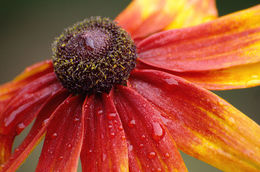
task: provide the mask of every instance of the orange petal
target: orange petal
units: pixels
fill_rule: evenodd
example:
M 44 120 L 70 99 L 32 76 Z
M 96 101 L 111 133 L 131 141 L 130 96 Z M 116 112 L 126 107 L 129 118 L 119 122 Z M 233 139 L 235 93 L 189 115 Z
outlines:
M 53 171 L 57 171 L 68 172 L 77 171 L 78 162 L 80 154 L 82 144 L 83 140 L 83 123 L 84 119 L 82 113 L 82 101 L 81 97 L 77 96 L 71 97 L 66 99 L 58 108 L 55 112 L 54 116 L 49 125 L 47 131 L 44 143 L 38 165 L 36 169 L 37 172 Z
M 246 64 L 255 63 L 260 61 L 260 4 L 258 6 L 239 12 L 228 15 L 208 23 L 198 26 L 185 29 L 167 31 L 159 33 L 149 37 L 138 44 L 140 61 L 148 65 L 173 71 L 183 72 L 192 71 L 204 71 L 221 69 Z
M 22 87 L 28 83 L 46 74 L 53 71 L 52 63 L 50 60 L 46 60 L 46 61 L 41 62 L 33 65 L 27 68 L 19 75 L 12 81 L 3 85 L 0 86 L 0 103 L 1 105 L 1 101 L 6 99 L 16 94 L 18 89 Z
M 111 99 L 110 95 L 103 95 L 102 101 L 101 98 L 97 96 L 91 96 L 85 103 L 83 107 L 83 113 L 85 117 L 85 129 L 84 140 L 81 155 L 81 162 L 83 171 L 87 172 L 98 171 L 111 172 L 128 171 L 128 156 L 127 145 L 122 125 L 119 116 Z
M 6 135 L 13 132 L 13 131 L 20 135 L 24 128 L 30 124 L 32 120 L 36 117 L 37 112 L 44 103 L 48 98 L 50 96 L 58 90 L 62 88 L 61 84 L 58 82 L 54 73 L 50 73 L 36 79 L 29 84 L 24 87 L 8 102 L 3 110 L 0 114 L 0 133 Z
M 68 95 L 67 90 L 66 92 L 63 88 L 49 98 L 47 102 L 39 112 L 37 116 L 36 120 L 32 128 L 27 136 L 19 147 L 15 149 L 15 150 L 12 156 L 10 157 L 8 162 L 4 164 L 4 168 L 2 170 L 6 172 L 12 172 L 16 170 L 25 160 L 30 153 L 44 136 L 46 129 L 53 117 L 55 113 L 53 113 L 53 112 Z
M 131 86 L 155 106 L 163 114 L 161 118 L 171 133 L 179 149 L 192 156 L 208 163 L 224 171 L 252 171 L 260 171 L 260 127 L 253 121 L 226 102 L 222 99 L 210 92 L 194 85 L 176 76 L 159 71 L 149 70 L 136 71 L 132 73 L 130 81 Z
M 143 98 L 140 94 L 129 88 L 123 86 L 119 86 L 114 92 L 114 98 L 115 104 L 123 124 L 124 130 L 126 134 L 126 138 L 129 143 L 128 147 L 129 151 L 129 161 L 130 171 L 187 171 L 184 163 L 177 149 L 174 141 L 169 132 L 165 126 L 160 118 L 160 112 L 154 109 L 148 101 Z
M 175 28 L 179 28 L 196 25 L 216 18 L 217 12 L 215 5 L 215 0 L 194 0 L 192 1 L 188 0 L 133 0 L 127 8 L 115 19 L 119 24 L 121 26 L 129 32 L 134 39 L 138 38 L 142 38 L 159 31 L 164 30 Z
M 244 88 L 256 86 L 260 85 L 260 62 L 256 63 L 238 66 L 225 69 L 215 70 L 204 72 L 187 72 L 175 74 L 182 77 L 207 89 L 216 90 L 223 90 L 239 88 Z

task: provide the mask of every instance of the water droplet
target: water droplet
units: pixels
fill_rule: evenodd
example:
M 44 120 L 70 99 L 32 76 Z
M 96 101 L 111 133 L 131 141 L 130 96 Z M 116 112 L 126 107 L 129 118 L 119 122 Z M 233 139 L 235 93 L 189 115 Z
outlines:
M 124 135 L 121 137 L 124 141 L 126 138 L 126 136 Z
M 255 79 L 256 79 L 260 76 L 256 75 L 252 75 L 251 77 Z
M 123 130 L 123 129 L 122 125 L 121 125 L 117 128 L 121 131 Z
M 144 144 L 140 144 L 139 146 L 140 148 L 144 147 Z
M 130 122 L 129 120 L 128 126 L 132 128 L 135 126 L 136 122 L 135 120 L 131 120 Z
M 147 137 L 144 135 L 142 135 L 141 138 L 144 139 Z
M 46 119 L 42 122 L 42 126 L 46 126 L 48 124 L 49 120 L 49 119 L 50 118 Z
M 78 122 L 80 119 L 76 117 L 72 120 L 75 122 Z
M 57 133 L 53 133 L 51 136 L 52 139 L 53 137 L 53 139 L 57 137 Z
M 161 168 L 157 168 L 157 172 L 161 172 L 163 170 Z
M 232 116 L 231 118 L 230 116 L 229 121 L 234 124 L 235 122 L 234 118 Z
M 18 152 L 19 150 L 19 148 L 17 148 L 13 151 Z
M 91 148 L 89 151 L 89 153 L 92 153 L 93 152 Z
M 170 156 L 169 152 L 168 154 L 167 152 L 165 155 L 166 158 L 169 158 Z
M 101 115 L 103 112 L 103 110 L 100 110 L 96 113 L 99 115 Z
M 112 125 L 108 125 L 109 130 L 110 129 L 114 127 Z
M 70 148 L 73 146 L 70 144 L 68 144 L 67 147 Z
M 154 152 L 150 152 L 148 155 L 149 158 L 151 159 L 155 157 L 156 155 L 156 153 Z
M 62 156 L 60 156 L 59 159 L 61 160 L 65 157 Z
M 114 120 L 117 114 L 115 113 L 109 113 L 107 117 L 108 117 L 108 119 L 112 120 L 113 118 Z
M 0 165 L 2 169 L 3 168 L 6 166 L 3 164 Z
M 113 133 L 110 133 L 110 137 L 111 135 L 112 137 L 115 136 L 115 133 L 111 132 Z
M 107 155 L 106 154 L 102 154 L 102 161 L 105 161 L 107 157 Z
M 128 151 L 132 151 L 133 149 L 133 145 L 129 145 L 128 149 L 130 150 Z
M 49 149 L 48 150 L 49 154 L 53 154 L 53 151 Z
M 153 123 L 153 139 L 156 141 L 158 141 L 162 139 L 165 133 L 164 129 L 163 129 L 159 123 Z
M 19 134 L 23 131 L 26 126 L 25 127 L 24 123 L 19 123 L 16 128 L 17 135 L 18 134 Z
M 176 79 L 170 78 L 166 78 L 164 79 L 167 83 L 168 84 L 172 86 L 174 86 L 178 85 L 178 81 L 174 80 Z

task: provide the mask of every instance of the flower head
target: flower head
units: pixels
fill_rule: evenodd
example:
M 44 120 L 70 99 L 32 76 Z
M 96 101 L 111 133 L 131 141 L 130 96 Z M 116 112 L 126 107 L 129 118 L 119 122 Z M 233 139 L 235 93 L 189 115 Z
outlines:
M 44 143 L 36 171 L 75 171 L 80 158 L 83 171 L 187 171 L 178 149 L 225 171 L 260 171 L 260 127 L 254 122 L 231 105 L 208 90 L 221 90 L 256 86 L 260 85 L 260 6 L 258 6 L 216 19 L 217 15 L 214 0 L 193 1 L 179 0 L 135 0 L 113 21 L 107 18 L 93 17 L 70 27 L 56 39 L 53 45 L 53 60 L 46 60 L 30 67 L 12 81 L 0 86 L 0 153 L 1 171 L 15 171 L 37 144 L 45 136 Z M 35 119 L 33 127 L 22 143 L 11 153 L 13 140 Z

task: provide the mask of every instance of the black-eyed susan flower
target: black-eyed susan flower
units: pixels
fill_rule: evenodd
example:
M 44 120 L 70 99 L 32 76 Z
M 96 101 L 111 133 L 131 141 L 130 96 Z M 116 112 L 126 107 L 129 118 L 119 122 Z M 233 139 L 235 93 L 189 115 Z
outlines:
M 80 158 L 83 171 L 187 171 L 178 149 L 190 155 L 225 171 L 260 171 L 260 127 L 253 121 L 225 101 L 209 91 L 250 87 L 260 85 L 260 6 L 255 7 L 222 17 L 218 18 L 214 0 L 134 0 L 114 21 L 101 17 L 91 17 L 68 28 L 54 41 L 52 59 L 33 65 L 12 81 L 0 87 L 0 153 L 1 171 L 14 172 L 45 135 L 44 143 L 36 171 L 75 171 Z M 35 119 L 31 130 L 20 146 L 11 152 L 13 140 Z

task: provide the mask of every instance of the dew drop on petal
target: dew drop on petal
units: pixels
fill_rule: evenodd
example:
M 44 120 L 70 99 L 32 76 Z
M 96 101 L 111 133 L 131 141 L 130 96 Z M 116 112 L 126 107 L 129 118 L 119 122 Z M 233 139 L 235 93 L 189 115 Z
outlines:
M 136 122 L 135 120 L 130 120 L 132 121 L 129 121 L 128 125 L 131 129 L 132 128 L 135 126 Z
M 161 168 L 157 168 L 157 172 L 161 172 L 163 170 Z
M 107 157 L 107 155 L 103 153 L 102 156 L 102 161 L 105 161 Z
M 123 130 L 123 129 L 122 125 L 121 125 L 117 128 L 121 131 Z
M 68 144 L 67 147 L 70 148 L 73 146 L 70 144 Z
M 80 119 L 76 117 L 72 120 L 75 122 L 78 122 Z
M 108 125 L 109 130 L 110 129 L 114 127 L 112 125 Z
M 149 158 L 151 159 L 155 157 L 156 155 L 156 153 L 154 152 L 150 152 L 148 155 Z
M 117 114 L 115 113 L 109 113 L 107 116 L 109 120 L 111 120 L 115 119 L 115 118 Z
M 103 110 L 100 110 L 96 113 L 99 115 L 101 115 L 103 112 Z
M 42 126 L 46 126 L 48 124 L 49 120 L 49 119 L 50 118 L 46 119 L 42 122 Z
M 17 152 L 21 149 L 17 148 L 13 151 Z
M 63 156 L 60 156 L 59 159 L 62 160 L 63 158 Z
M 165 158 L 169 158 L 170 156 L 169 152 L 168 154 L 167 152 L 165 155 Z
M 25 127 L 24 123 L 20 123 L 16 126 L 16 130 L 17 134 L 19 134 L 23 131 L 26 126 Z
M 126 136 L 124 135 L 121 137 L 124 141 L 126 138 Z
M 172 85 L 176 85 L 174 86 L 178 85 L 178 81 L 174 80 L 176 79 L 170 78 L 164 78 L 164 80 L 168 83 L 166 84 Z
M 53 137 L 53 139 L 57 137 L 57 133 L 53 133 L 51 136 L 52 139 Z
M 128 149 L 130 150 L 128 151 L 132 151 L 133 149 L 133 145 L 129 145 Z
M 91 148 L 89 151 L 89 153 L 92 153 L 93 152 Z
M 144 144 L 140 144 L 139 146 L 140 148 L 144 147 Z
M 163 129 L 159 123 L 153 123 L 153 136 L 152 136 L 155 141 L 158 141 L 162 139 L 165 133 L 164 129 Z
M 142 135 L 141 138 L 144 139 L 147 137 L 144 135 Z
M 110 136 L 113 136 L 111 137 L 115 136 L 115 134 L 113 131 L 111 134 L 110 132 Z
M 49 149 L 48 148 L 48 153 L 51 154 L 53 154 L 53 151 Z

